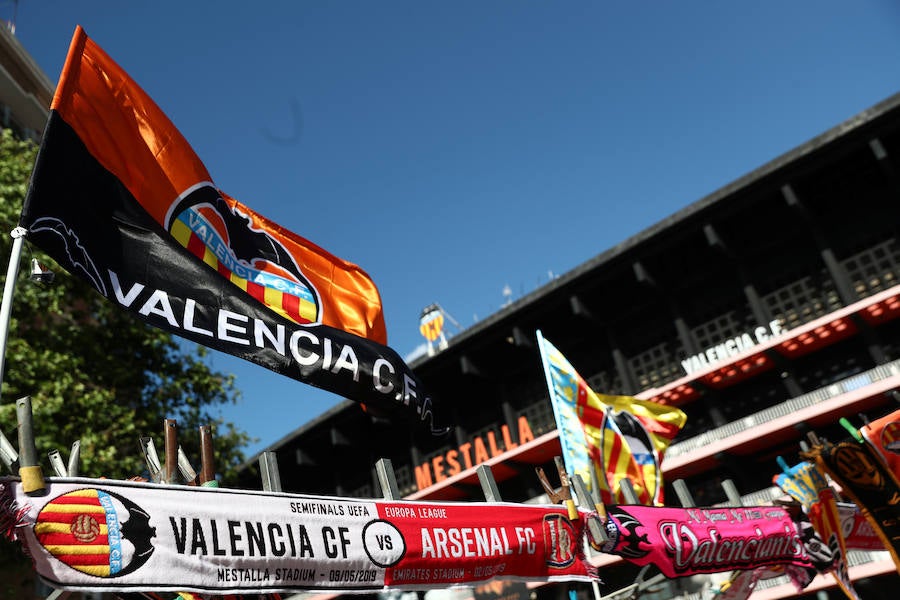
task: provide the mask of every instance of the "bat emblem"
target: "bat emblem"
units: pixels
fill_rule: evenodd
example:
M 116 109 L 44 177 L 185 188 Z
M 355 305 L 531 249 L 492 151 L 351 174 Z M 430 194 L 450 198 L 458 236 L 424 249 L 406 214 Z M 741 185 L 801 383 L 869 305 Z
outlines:
M 647 534 L 639 533 L 639 529 L 643 529 L 643 524 L 632 515 L 621 508 L 617 506 L 609 508 L 609 524 L 615 518 L 617 525 L 614 537 L 610 536 L 614 546 L 612 552 L 625 558 L 635 560 L 644 558 L 650 552 L 644 548 L 650 546 Z
M 59 246 L 69 262 L 63 265 L 68 271 L 87 280 L 103 295 L 107 295 L 105 284 L 94 262 L 82 244 L 77 234 L 60 219 L 53 217 L 42 217 L 35 220 L 29 229 L 29 234 L 42 234 L 57 238 L 53 241 L 48 240 L 48 245 Z

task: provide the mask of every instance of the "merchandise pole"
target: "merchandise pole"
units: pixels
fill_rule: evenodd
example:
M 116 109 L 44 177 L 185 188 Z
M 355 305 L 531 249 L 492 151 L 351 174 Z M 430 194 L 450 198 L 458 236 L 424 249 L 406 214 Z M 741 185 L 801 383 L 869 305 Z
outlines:
M 7 340 L 12 307 L 13 294 L 19 269 L 19 264 L 26 230 L 21 227 L 17 227 L 12 230 L 11 235 L 13 242 L 2 299 L 0 303 L 0 384 L 2 384 L 4 374 Z

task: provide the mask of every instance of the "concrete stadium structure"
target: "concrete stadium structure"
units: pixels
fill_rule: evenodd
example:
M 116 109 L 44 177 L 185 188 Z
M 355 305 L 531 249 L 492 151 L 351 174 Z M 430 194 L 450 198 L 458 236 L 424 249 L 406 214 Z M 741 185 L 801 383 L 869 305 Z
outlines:
M 440 441 L 369 417 L 354 402 L 344 402 L 266 449 L 276 455 L 284 491 L 379 498 L 381 492 L 374 467 L 379 458 L 391 459 L 401 495 L 409 499 L 483 501 L 476 466 L 489 464 L 504 501 L 527 502 L 542 497 L 535 466 L 550 471 L 561 448 L 534 337 L 537 329 L 564 354 L 597 393 L 632 395 L 682 407 L 689 419 L 664 458 L 667 503 L 680 504 L 671 483 L 680 479 L 698 506 L 726 503 L 724 481 L 734 485 L 746 504 L 767 503 L 780 493 L 771 486 L 778 455 L 795 464 L 800 444 L 809 430 L 834 441 L 847 437 L 836 421 L 843 416 L 861 424 L 859 414 L 873 420 L 898 408 L 900 379 L 900 126 L 900 96 L 896 94 L 621 243 L 450 338 L 446 348 L 411 363 L 454 426 L 451 438 Z M 898 576 L 886 553 L 852 553 L 851 572 L 865 598 L 876 598 Z M 604 595 L 633 582 L 638 570 L 620 560 L 601 559 Z M 817 577 L 806 597 L 843 597 L 830 578 Z M 753 598 L 797 597 L 790 585 L 775 580 Z M 690 592 L 687 582 L 669 582 L 644 598 L 667 598 Z M 538 597 L 560 597 L 569 587 L 558 585 L 531 590 Z M 254 458 L 244 471 L 247 486 L 260 485 Z

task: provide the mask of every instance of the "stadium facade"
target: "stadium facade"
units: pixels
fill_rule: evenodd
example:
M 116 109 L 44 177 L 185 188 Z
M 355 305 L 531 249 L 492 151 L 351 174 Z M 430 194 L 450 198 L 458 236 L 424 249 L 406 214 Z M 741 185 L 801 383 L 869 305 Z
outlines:
M 12 23 L 0 22 L 0 127 L 10 129 L 21 139 L 28 139 L 39 142 L 49 115 L 49 108 L 55 86 L 14 35 Z
M 900 93 L 859 114 L 597 256 L 456 335 L 437 353 L 414 360 L 412 367 L 438 399 L 440 409 L 454 424 L 451 437 L 440 442 L 369 417 L 353 402 L 344 402 L 265 449 L 275 453 L 284 491 L 366 497 L 382 496 L 374 464 L 381 458 L 391 459 L 401 495 L 412 500 L 484 501 L 476 466 L 489 464 L 504 501 L 529 502 L 542 497 L 535 466 L 552 473 L 560 445 L 534 335 L 537 329 L 560 350 L 598 393 L 631 395 L 681 407 L 689 418 L 664 459 L 667 504 L 681 505 L 671 483 L 679 479 L 699 506 L 727 503 L 726 487 L 737 490 L 745 504 L 763 504 L 782 494 L 771 484 L 780 455 L 793 465 L 809 431 L 836 442 L 848 435 L 836 422 L 843 416 L 858 424 L 890 413 L 900 405 Z M 865 598 L 879 598 L 898 578 L 887 553 L 852 553 L 851 574 Z M 597 558 L 607 595 L 642 575 L 619 559 Z M 789 583 L 776 580 L 754 593 L 754 599 L 798 597 Z M 817 577 L 805 597 L 844 597 L 831 578 Z M 665 598 L 686 592 L 695 582 L 670 582 L 643 598 Z M 572 587 L 555 585 L 531 591 L 539 597 L 560 597 Z M 260 486 L 254 458 L 244 472 L 246 486 Z

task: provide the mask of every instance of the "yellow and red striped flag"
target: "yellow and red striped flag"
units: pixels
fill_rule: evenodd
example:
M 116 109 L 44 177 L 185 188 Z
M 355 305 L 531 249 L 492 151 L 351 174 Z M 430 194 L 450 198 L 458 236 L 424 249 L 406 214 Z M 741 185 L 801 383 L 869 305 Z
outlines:
M 627 396 L 596 394 L 562 354 L 537 331 L 537 336 L 543 365 L 560 436 L 563 458 L 568 472 L 580 475 L 590 486 L 592 470 L 597 475 L 602 502 L 610 504 L 626 503 L 621 483 L 624 478 L 629 479 L 642 505 L 663 505 L 663 480 L 661 466 L 664 452 L 686 421 L 686 414 L 678 408 Z

